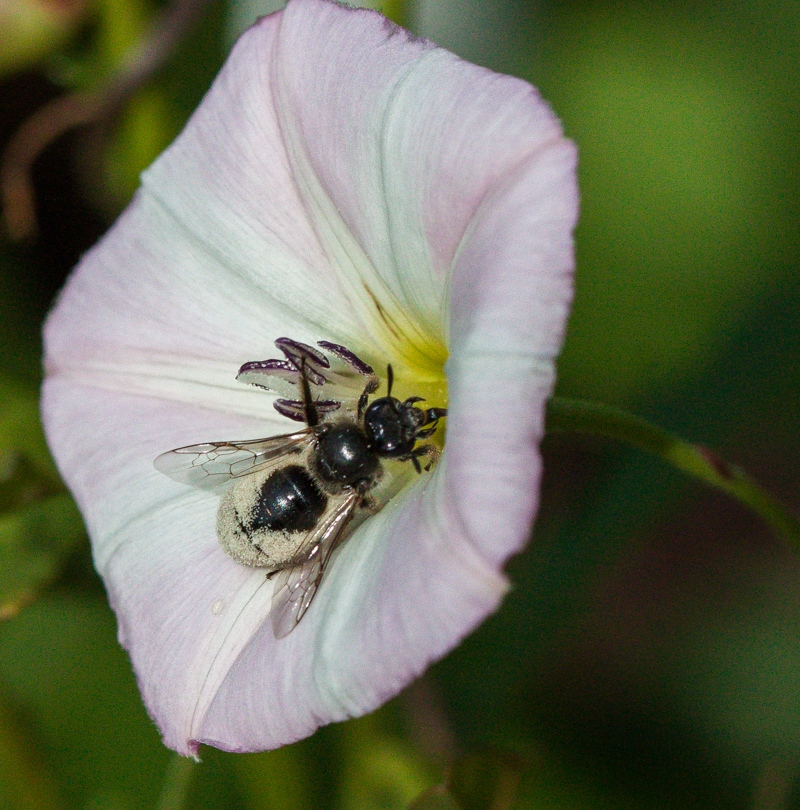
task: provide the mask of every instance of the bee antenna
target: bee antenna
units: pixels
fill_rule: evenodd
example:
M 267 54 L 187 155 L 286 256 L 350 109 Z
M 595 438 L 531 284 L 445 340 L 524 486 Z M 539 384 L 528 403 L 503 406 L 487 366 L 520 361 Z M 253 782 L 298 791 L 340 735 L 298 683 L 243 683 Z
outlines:
M 387 396 L 391 397 L 392 390 L 394 377 L 393 370 L 391 364 L 387 364 L 387 368 L 388 388 Z
M 306 423 L 309 427 L 313 427 L 319 424 L 320 420 L 318 411 L 314 402 L 307 375 L 306 366 L 306 358 L 302 356 L 300 366 L 300 379 L 302 395 L 302 401 Z

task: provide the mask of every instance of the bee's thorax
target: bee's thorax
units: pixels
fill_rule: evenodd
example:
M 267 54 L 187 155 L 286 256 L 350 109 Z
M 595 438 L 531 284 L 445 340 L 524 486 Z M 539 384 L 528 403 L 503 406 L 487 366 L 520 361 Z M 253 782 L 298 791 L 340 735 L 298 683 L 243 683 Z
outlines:
M 354 486 L 362 482 L 373 483 L 380 471 L 380 462 L 378 456 L 370 446 L 366 434 L 355 422 L 343 422 L 329 427 L 320 434 L 314 460 L 315 472 L 322 481 L 329 484 Z

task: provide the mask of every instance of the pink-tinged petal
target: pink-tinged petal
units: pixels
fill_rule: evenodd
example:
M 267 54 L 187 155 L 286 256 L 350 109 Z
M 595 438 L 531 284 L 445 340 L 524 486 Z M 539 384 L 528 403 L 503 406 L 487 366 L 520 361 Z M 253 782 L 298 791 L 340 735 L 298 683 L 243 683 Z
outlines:
M 351 346 L 363 334 L 339 282 L 339 275 L 322 248 L 293 174 L 271 87 L 277 64 L 276 46 L 280 35 L 282 13 L 263 18 L 255 28 L 241 37 L 207 95 L 180 136 L 142 176 L 143 192 L 157 200 L 189 237 L 215 257 L 235 275 L 269 298 L 270 311 L 315 326 L 316 332 Z M 273 334 L 263 350 L 272 351 L 272 340 L 286 333 L 303 340 L 298 334 L 285 329 Z
M 499 566 L 527 540 L 536 505 L 542 416 L 571 294 L 571 231 L 577 209 L 573 153 L 550 112 L 529 85 L 472 66 L 400 31 L 372 12 L 348 10 L 326 0 L 292 0 L 285 11 L 263 20 L 242 38 L 204 102 L 175 144 L 148 170 L 136 201 L 75 272 L 46 325 L 45 425 L 56 459 L 87 520 L 98 568 L 106 583 L 146 701 L 169 746 L 188 754 L 202 741 L 235 751 L 269 748 L 303 737 L 324 722 L 364 713 L 394 694 L 496 608 L 507 585 Z M 316 346 L 319 339 L 341 344 L 382 373 L 387 361 L 402 369 L 397 385 L 440 387 L 445 352 L 450 395 L 446 452 L 435 472 L 414 479 L 382 512 L 367 519 L 336 554 L 318 594 L 296 630 L 276 642 L 268 617 L 273 587 L 263 571 L 246 568 L 224 555 L 216 536 L 217 495 L 172 482 L 153 468 L 155 456 L 184 444 L 257 438 L 292 431 L 297 424 L 274 413 L 270 394 L 235 380 L 239 368 L 273 357 L 279 336 Z
M 472 65 L 426 41 L 418 40 L 371 11 L 352 12 L 325 0 L 302 0 L 288 4 L 282 20 L 272 92 L 281 102 L 281 120 L 297 175 L 302 178 L 301 191 L 317 220 L 324 220 L 333 240 L 345 229 L 356 237 L 350 255 L 359 254 L 357 272 L 386 313 L 402 327 L 411 312 L 414 321 L 405 336 L 413 342 L 419 333 L 437 335 L 444 344 L 442 315 L 447 312 L 447 280 L 456 251 L 471 220 L 489 190 L 534 153 L 561 138 L 560 124 L 533 87 L 525 82 Z M 341 218 L 345 228 L 332 221 Z
M 572 293 L 573 249 L 571 234 L 578 210 L 574 146 L 562 140 L 541 149 L 492 191 L 476 214 L 456 260 L 451 289 L 450 356 L 447 363 L 449 398 L 447 447 L 448 467 L 448 494 L 478 548 L 492 564 L 501 564 L 527 542 L 537 505 L 541 463 L 538 446 L 544 431 L 544 409 L 555 379 L 554 362 L 562 341 Z
M 214 694 L 242 647 L 268 614 L 270 598 L 254 599 L 265 583 L 264 573 L 232 563 L 221 549 L 215 533 L 216 497 L 172 482 L 153 469 L 152 459 L 165 448 L 216 435 L 217 430 L 230 437 L 255 438 L 263 427 L 258 421 L 145 397 L 135 397 L 50 378 L 43 388 L 42 412 L 65 480 L 75 494 L 92 540 L 95 563 L 104 580 L 119 622 L 119 640 L 130 653 L 143 696 L 168 745 L 188 754 L 194 719 L 204 699 Z
M 421 480 L 358 529 L 334 558 L 321 591 L 301 623 L 289 637 L 276 642 L 268 619 L 272 587 L 263 570 L 238 565 L 222 552 L 215 534 L 216 497 L 169 481 L 152 469 L 152 459 L 161 448 L 188 442 L 194 429 L 209 437 L 216 430 L 246 438 L 258 435 L 257 421 L 49 379 L 44 388 L 43 411 L 52 436 L 57 436 L 61 467 L 78 500 L 94 542 L 95 560 L 119 620 L 120 641 L 130 652 L 142 694 L 168 745 L 185 754 L 195 752 L 198 741 L 240 751 L 278 747 L 311 733 L 319 724 L 368 712 L 393 695 L 497 606 L 506 588 L 505 578 L 473 550 L 455 516 L 442 504 L 439 473 Z M 88 410 L 99 415 L 89 436 L 71 429 L 76 419 L 84 419 Z M 125 451 L 120 450 L 118 436 L 126 436 Z
M 321 723 L 365 714 L 395 695 L 434 660 L 442 656 L 497 607 L 508 586 L 504 576 L 475 552 L 454 512 L 449 509 L 441 494 L 441 469 L 428 478 L 418 480 L 378 514 L 363 524 L 335 556 L 323 587 L 300 624 L 287 638 L 275 642 L 268 622 L 254 636 L 222 685 L 202 724 L 200 741 L 228 749 L 235 739 L 235 750 L 270 748 L 308 735 Z
M 241 363 L 274 352 L 274 338 L 287 334 L 313 344 L 320 336 L 353 346 L 363 339 L 363 330 L 322 250 L 292 176 L 270 93 L 269 74 L 280 15 L 275 15 L 243 38 L 183 134 L 147 172 L 137 198 L 101 243 L 88 253 L 70 280 L 47 327 L 47 368 L 58 373 L 95 374 L 126 390 L 163 395 L 163 390 L 151 390 L 158 377 L 192 381 L 191 360 L 219 368 L 213 387 L 242 392 L 234 377 Z M 241 394 L 254 402 L 255 391 Z
M 286 329 L 298 337 L 313 340 L 312 326 L 299 315 L 277 306 L 270 292 L 226 265 L 163 211 L 161 205 L 142 192 L 102 241 L 87 254 L 69 280 L 45 326 L 46 370 L 49 374 L 125 392 L 186 402 L 256 416 L 265 415 L 280 424 L 263 392 L 235 381 L 236 374 L 243 361 L 274 351 L 274 339 Z

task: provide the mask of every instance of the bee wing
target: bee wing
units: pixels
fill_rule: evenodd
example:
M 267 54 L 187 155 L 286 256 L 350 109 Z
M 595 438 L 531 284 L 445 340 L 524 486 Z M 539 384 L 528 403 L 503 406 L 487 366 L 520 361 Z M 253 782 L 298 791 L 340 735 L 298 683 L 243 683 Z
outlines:
M 153 462 L 157 470 L 178 482 L 205 489 L 212 489 L 234 479 L 260 471 L 271 463 L 287 454 L 298 453 L 313 439 L 312 432 L 307 429 L 299 432 L 260 439 L 237 442 L 217 442 L 192 445 L 175 449 L 160 455 Z
M 309 607 L 317 591 L 332 553 L 339 544 L 361 498 L 356 492 L 346 494 L 344 500 L 335 500 L 306 539 L 298 554 L 299 563 L 279 570 L 271 576 L 275 584 L 272 598 L 271 615 L 274 638 L 280 639 L 288 635 L 297 625 Z

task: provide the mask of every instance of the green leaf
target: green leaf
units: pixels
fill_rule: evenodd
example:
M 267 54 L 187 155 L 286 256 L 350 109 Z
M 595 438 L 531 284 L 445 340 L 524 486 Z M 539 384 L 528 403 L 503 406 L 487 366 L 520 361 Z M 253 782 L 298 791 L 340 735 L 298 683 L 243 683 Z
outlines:
M 12 622 L 0 623 L 0 680 L 31 721 L 63 792 L 65 807 L 89 810 L 140 810 L 156 807 L 169 757 L 141 701 L 127 655 L 118 645 L 116 624 L 103 596 L 91 594 L 67 595 L 62 591 L 46 595 Z M 220 800 L 215 807 L 230 807 Z M 195 806 L 209 807 L 204 803 L 196 802 Z
M 84 542 L 86 536 L 81 517 L 71 497 L 63 493 L 33 504 L 22 510 L 0 516 L 0 620 L 15 617 L 23 607 L 34 601 L 44 588 L 58 576 L 67 557 Z
M 15 0 L 3 4 L 3 36 L 0 40 L 0 76 L 4 77 L 33 68 L 50 54 L 64 46 L 84 21 L 86 6 L 81 3 L 60 6 L 23 0 Z
M 0 525 L 0 620 L 16 616 L 20 609 L 34 600 L 59 574 L 64 562 L 86 538 L 81 518 L 71 498 L 66 494 L 46 445 L 39 417 L 38 400 L 34 389 L 0 376 Z
M 0 805 L 7 810 L 57 810 L 63 806 L 60 801 L 53 776 L 45 765 L 25 731 L 23 726 L 5 704 L 4 700 L 0 702 Z
M 155 810 L 183 810 L 189 807 L 187 800 L 189 789 L 196 765 L 193 759 L 181 756 L 175 753 L 171 758 L 167 768 L 160 797 Z
M 264 753 L 238 755 L 234 761 L 240 787 L 248 800 L 247 805 L 252 810 L 310 810 L 314 805 L 311 798 L 308 776 L 312 766 L 304 755 L 304 750 L 301 744 L 295 744 Z
M 0 416 L 6 411 L 11 403 L 9 398 L 23 392 L 29 398 L 35 399 L 35 387 L 41 376 L 41 343 L 40 324 L 45 311 L 45 302 L 40 299 L 46 294 L 42 279 L 46 271 L 38 260 L 38 255 L 31 247 L 18 244 L 12 246 L 2 241 L 0 245 L 0 327 Z M 24 388 L 19 382 L 11 384 L 11 375 L 16 380 L 25 380 L 28 384 Z
M 408 6 L 411 4 L 406 0 L 379 0 L 376 2 L 372 2 L 364 4 L 374 8 L 397 24 L 404 27 L 409 27 L 411 20 Z
M 0 488 L 4 479 L 13 476 L 17 465 L 23 455 L 30 467 L 27 473 L 39 476 L 42 485 L 57 491 L 64 490 L 49 452 L 41 425 L 37 395 L 34 389 L 14 381 L 7 377 L 0 377 L 0 441 Z
M 408 742 L 387 733 L 380 726 L 382 714 L 374 714 L 345 724 L 342 731 L 341 744 L 344 765 L 338 806 L 346 810 L 404 810 L 410 802 L 435 780 L 435 774 L 415 751 Z
M 0 514 L 11 512 L 26 507 L 35 502 L 59 493 L 60 487 L 55 487 L 49 476 L 44 475 L 29 458 L 21 452 L 16 450 L 0 451 Z
M 103 201 L 110 214 L 115 213 L 129 203 L 140 183 L 139 175 L 166 148 L 177 133 L 172 121 L 174 116 L 161 87 L 151 85 L 140 90 L 129 102 L 120 115 L 113 134 L 107 145 L 104 156 L 104 182 L 107 199 Z
M 510 752 L 491 749 L 479 752 L 473 752 L 459 758 L 452 768 L 444 784 L 438 785 L 424 792 L 409 806 L 408 810 L 510 810 L 515 802 L 524 767 L 522 758 Z
M 712 4 L 664 4 L 647 14 L 639 3 L 622 4 L 611 13 L 604 3 L 548 3 L 546 58 L 534 61 L 543 81 L 536 82 L 580 147 L 581 219 L 577 234 L 579 278 L 565 349 L 559 364 L 561 391 L 619 402 L 632 400 L 652 385 L 663 384 L 697 370 L 718 352 L 746 309 L 783 274 L 794 274 L 797 232 L 792 189 L 796 187 L 797 159 L 794 119 L 775 115 L 776 103 L 770 97 L 779 82 L 765 32 L 778 18 L 763 9 L 735 34 L 737 3 L 724 12 Z M 785 76 L 797 75 L 796 69 L 783 68 Z

